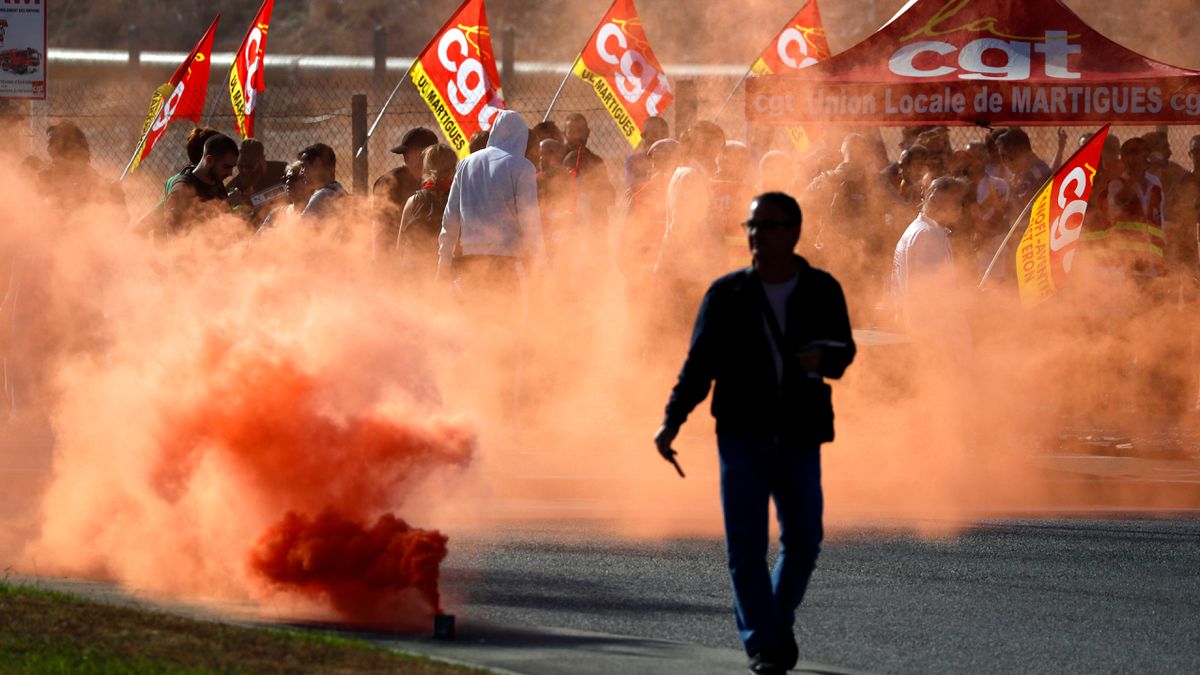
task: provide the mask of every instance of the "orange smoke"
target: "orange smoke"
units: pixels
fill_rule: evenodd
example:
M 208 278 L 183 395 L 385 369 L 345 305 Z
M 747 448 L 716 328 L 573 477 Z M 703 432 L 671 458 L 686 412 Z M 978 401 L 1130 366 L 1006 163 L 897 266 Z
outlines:
M 403 499 L 403 488 L 435 466 L 464 465 L 470 460 L 473 437 L 453 424 L 436 421 L 425 427 L 403 425 L 373 414 L 352 414 L 339 418 L 323 409 L 319 381 L 292 361 L 264 356 L 231 356 L 224 345 L 213 348 L 210 360 L 228 359 L 236 365 L 218 370 L 198 400 L 188 402 L 166 420 L 160 441 L 162 451 L 152 475 L 153 483 L 168 500 L 179 492 L 208 450 L 223 453 L 244 481 L 278 510 L 294 509 L 313 513 L 328 506 L 344 513 L 360 515 L 378 511 Z
M 255 572 L 280 587 L 299 592 L 318 600 L 327 600 L 334 610 L 351 623 L 375 629 L 402 630 L 428 627 L 431 616 L 440 611 L 438 584 L 439 565 L 447 554 L 447 537 L 438 532 L 416 529 L 391 514 L 382 515 L 370 528 L 360 519 L 345 516 L 332 509 L 326 509 L 313 519 L 291 511 L 266 532 L 250 555 L 249 564 Z
M 213 340 L 203 357 L 211 375 L 196 400 L 185 400 L 165 421 L 150 482 L 165 500 L 177 501 L 187 494 L 199 466 L 216 458 L 266 510 L 287 510 L 283 518 L 269 527 L 248 554 L 250 569 L 275 589 L 290 591 L 327 603 L 341 618 L 354 624 L 389 630 L 424 627 L 439 608 L 438 566 L 447 553 L 447 538 L 439 532 L 413 528 L 391 513 L 383 513 L 372 527 L 365 523 L 382 511 L 402 503 L 411 484 L 437 466 L 465 465 L 471 457 L 473 437 L 455 425 L 438 422 L 419 428 L 367 413 L 337 417 L 322 408 L 320 381 L 287 358 L 240 354 L 221 341 Z

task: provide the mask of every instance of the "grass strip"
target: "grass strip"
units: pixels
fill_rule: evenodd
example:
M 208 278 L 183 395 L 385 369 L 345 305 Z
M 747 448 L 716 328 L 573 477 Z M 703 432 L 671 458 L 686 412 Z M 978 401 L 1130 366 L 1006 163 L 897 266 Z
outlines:
M 486 672 L 385 650 L 363 641 L 309 631 L 262 629 L 189 619 L 157 611 L 98 603 L 79 596 L 33 587 L 0 583 L 0 673 L 142 674 L 241 673 L 397 673 L 425 675 L 452 675 Z

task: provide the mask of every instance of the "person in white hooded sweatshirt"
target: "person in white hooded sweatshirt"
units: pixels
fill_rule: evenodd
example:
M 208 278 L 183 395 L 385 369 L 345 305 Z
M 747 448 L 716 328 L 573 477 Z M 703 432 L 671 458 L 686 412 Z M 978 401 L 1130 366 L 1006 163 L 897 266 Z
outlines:
M 538 204 L 535 166 L 525 157 L 529 131 L 522 117 L 514 111 L 501 111 L 495 119 L 486 148 L 460 161 L 449 195 L 439 239 L 438 280 L 454 280 L 461 291 L 474 295 L 506 290 L 512 292 L 520 287 L 530 262 L 543 265 L 546 257 Z

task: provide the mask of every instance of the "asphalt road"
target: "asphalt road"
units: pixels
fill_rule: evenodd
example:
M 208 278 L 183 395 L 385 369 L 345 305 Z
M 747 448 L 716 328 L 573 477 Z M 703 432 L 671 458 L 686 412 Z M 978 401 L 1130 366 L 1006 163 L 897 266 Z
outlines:
M 900 673 L 955 672 L 1200 672 L 1200 520 L 1042 520 L 982 522 L 960 536 L 933 541 L 916 538 L 881 525 L 877 530 L 840 530 L 835 522 L 798 622 L 802 660 L 855 670 Z M 461 621 L 484 620 L 495 625 L 533 625 L 655 638 L 737 650 L 721 541 L 674 541 L 656 544 L 585 540 L 563 531 L 532 533 L 457 543 L 444 569 L 444 587 Z
M 996 672 L 1077 673 L 1110 672 L 1200 673 L 1200 511 L 1172 518 L 1102 519 L 977 521 L 962 534 L 938 539 L 916 538 L 912 522 L 827 522 L 828 538 L 798 622 L 802 661 L 828 669 L 893 673 Z M 461 639 L 455 644 L 368 635 L 387 645 L 532 673 L 719 673 L 740 671 L 744 662 L 734 628 L 722 541 L 714 539 L 639 541 L 587 536 L 589 523 L 558 517 L 557 525 L 540 528 L 497 520 L 491 535 L 454 533 L 442 578 L 444 605 L 458 616 Z M 0 515 L 28 511 L 49 474 L 49 455 L 0 444 Z M 130 597 L 187 612 L 176 599 L 158 598 L 110 584 L 33 579 L 111 601 Z M 202 607 L 200 614 L 244 621 L 291 622 L 286 602 L 268 608 L 240 603 Z M 1200 490 L 1193 474 L 1164 483 L 1154 471 L 1132 472 L 1126 466 L 1109 478 L 1089 468 L 1088 480 L 1139 481 L 1178 490 Z M 1072 457 L 1062 470 L 1094 465 L 1096 457 Z M 1195 471 L 1186 462 L 1176 472 Z

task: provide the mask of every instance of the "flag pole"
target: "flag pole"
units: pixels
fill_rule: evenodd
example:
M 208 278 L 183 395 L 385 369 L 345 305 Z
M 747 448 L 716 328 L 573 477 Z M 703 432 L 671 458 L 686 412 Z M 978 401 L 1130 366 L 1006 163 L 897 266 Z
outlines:
M 407 81 L 414 67 L 433 44 L 434 40 L 438 38 L 471 0 L 464 0 L 441 26 L 426 45 L 413 59 L 408 68 L 393 89 L 380 110 L 375 120 L 369 129 L 363 144 L 357 150 L 355 154 L 356 158 L 362 155 L 369 143 L 384 114 L 405 81 Z
M 548 121 L 553 110 L 560 98 L 570 77 L 572 76 L 575 67 L 582 55 L 582 51 L 571 64 L 565 76 L 559 86 L 542 120 L 543 123 Z
M 1037 197 L 1047 185 L 1043 183 L 1043 186 L 1033 193 L 1034 197 L 1026 206 L 1014 222 L 1001 243 L 986 269 L 978 285 L 978 289 L 983 289 L 994 267 L 998 261 L 1002 253 L 1009 243 L 1013 235 L 1021 223 L 1025 222 Z M 1053 173 L 1047 182 L 1048 183 L 1053 180 Z
M 134 164 L 135 161 L 142 152 L 145 143 L 151 130 L 151 126 L 147 125 L 144 132 L 135 148 L 135 150 L 119 179 L 118 182 L 122 182 L 126 178 Z M 152 110 L 150 120 L 156 119 L 166 102 L 166 99 L 162 99 L 157 107 Z
M 751 66 L 741 78 L 737 82 L 726 98 L 713 119 L 714 122 L 719 121 L 725 110 L 735 94 L 742 85 L 750 76 L 753 72 L 753 66 Z
M 119 182 L 123 182 L 123 181 L 129 173 L 134 161 L 144 145 L 140 141 L 134 153 L 131 157 L 118 181 Z
M 381 121 L 383 116 L 401 87 L 408 79 L 413 69 L 420 59 L 420 55 L 414 57 L 408 68 L 399 80 L 384 103 L 377 116 L 367 133 L 364 142 L 357 150 L 355 154 L 356 158 L 362 155 L 368 145 L 371 138 Z

